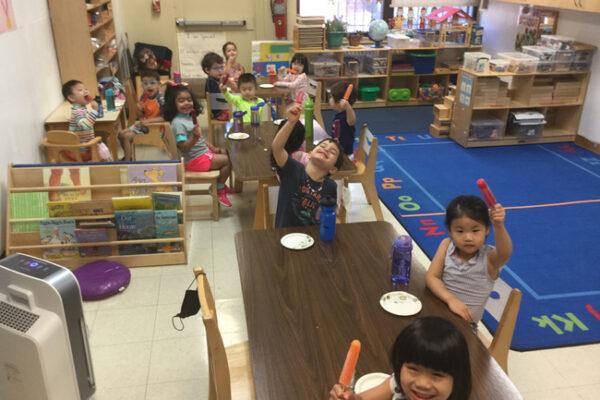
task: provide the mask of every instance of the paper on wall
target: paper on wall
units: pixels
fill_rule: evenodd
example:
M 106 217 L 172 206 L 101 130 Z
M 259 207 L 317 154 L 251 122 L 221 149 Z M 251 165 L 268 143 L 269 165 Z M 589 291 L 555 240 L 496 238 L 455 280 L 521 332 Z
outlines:
M 219 32 L 192 32 L 180 31 L 177 35 L 178 40 L 180 67 L 179 68 L 183 78 L 205 78 L 206 74 L 203 72 L 200 64 L 203 56 L 208 52 L 212 51 L 221 54 L 222 45 L 226 42 L 225 33 Z

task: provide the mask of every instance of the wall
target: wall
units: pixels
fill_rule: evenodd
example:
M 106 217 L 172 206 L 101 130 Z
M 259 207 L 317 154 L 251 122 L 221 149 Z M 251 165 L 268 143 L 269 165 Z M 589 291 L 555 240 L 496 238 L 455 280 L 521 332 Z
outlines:
M 484 12 L 481 18 L 481 22 L 484 27 L 484 51 L 494 55 L 500 51 L 513 51 L 516 34 L 516 27 L 520 6 L 513 4 L 491 1 L 488 10 Z M 558 35 L 570 36 L 579 41 L 595 45 L 600 48 L 600 13 L 588 13 L 561 9 L 557 31 Z M 592 71 L 578 133 L 595 143 L 600 143 L 600 98 L 593 95 L 600 92 L 600 54 L 596 52 L 592 66 Z
M 39 163 L 42 159 L 39 144 L 44 133 L 43 121 L 62 100 L 60 80 L 47 4 L 47 0 L 13 0 L 16 25 L 16 29 L 0 34 L 0 74 L 3 78 L 2 83 L 3 96 L 0 96 L 0 120 L 2 124 L 2 142 L 0 146 L 0 204 L 1 240 L 0 249 L 4 252 L 6 204 L 6 168 L 8 163 Z

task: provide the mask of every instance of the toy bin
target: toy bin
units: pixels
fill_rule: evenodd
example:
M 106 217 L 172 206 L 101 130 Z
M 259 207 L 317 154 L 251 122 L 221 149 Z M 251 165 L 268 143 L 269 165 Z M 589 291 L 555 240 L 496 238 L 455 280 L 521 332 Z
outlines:
M 570 50 L 574 49 L 575 44 L 575 40 L 570 37 L 561 36 L 557 35 L 541 35 L 539 43 L 541 46 L 557 50 Z
M 338 61 L 314 61 L 310 63 L 310 67 L 315 77 L 336 77 L 340 75 L 340 71 L 341 65 Z
M 378 97 L 380 91 L 380 87 L 375 84 L 363 84 L 359 89 L 359 99 L 362 101 L 376 101 Z
M 498 53 L 498 57 L 504 59 L 508 60 L 510 63 L 508 69 L 509 72 L 522 73 L 533 73 L 536 71 L 538 62 L 539 61 L 537 58 L 527 54 L 516 52 L 507 52 L 503 53 Z
M 425 83 L 418 88 L 418 95 L 421 100 L 428 101 L 437 101 L 442 99 L 444 95 L 444 87 L 436 83 L 433 84 Z
M 376 75 L 385 75 L 387 72 L 387 57 L 365 57 L 363 62 L 364 68 L 365 73 Z
M 575 52 L 571 50 L 557 50 L 555 56 L 555 71 L 569 71 L 574 58 Z
M 435 67 L 435 62 L 436 52 L 410 52 L 409 57 L 414 68 L 415 74 L 430 74 L 434 73 Z
M 511 63 L 507 60 L 503 59 L 493 59 L 489 60 L 489 65 L 490 71 L 495 72 L 505 72 L 507 71 L 510 64 Z
M 591 64 L 593 56 L 593 50 L 576 50 L 575 51 L 573 60 L 571 66 L 571 70 L 579 71 L 583 71 L 588 70 Z
M 521 111 L 519 112 L 511 112 L 509 118 L 508 130 L 511 135 L 524 138 L 539 137 L 546 122 L 544 119 L 544 115 L 535 111 Z
M 410 100 L 411 94 L 411 90 L 408 88 L 393 88 L 388 90 L 388 100 L 393 101 L 406 101 Z
M 410 43 L 410 37 L 399 33 L 388 33 L 387 36 L 387 43 L 389 47 L 394 48 L 405 48 L 409 47 Z
M 464 55 L 464 59 L 463 66 L 465 69 L 469 69 L 473 71 L 482 73 L 488 71 L 489 67 L 489 60 L 492 58 L 489 54 L 481 52 L 465 52 Z
M 504 122 L 499 119 L 493 118 L 487 118 L 485 119 L 475 119 L 471 121 L 470 137 L 474 139 L 492 139 L 502 137 L 504 132 Z

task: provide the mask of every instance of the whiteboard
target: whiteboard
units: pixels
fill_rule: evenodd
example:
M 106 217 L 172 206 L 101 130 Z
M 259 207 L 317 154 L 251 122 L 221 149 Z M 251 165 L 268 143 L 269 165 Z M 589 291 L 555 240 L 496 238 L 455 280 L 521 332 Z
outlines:
M 205 54 L 212 51 L 220 55 L 222 46 L 226 41 L 225 32 L 193 32 L 179 31 L 177 35 L 179 51 L 180 71 L 183 78 L 205 78 L 206 74 L 202 71 L 201 64 L 201 60 Z

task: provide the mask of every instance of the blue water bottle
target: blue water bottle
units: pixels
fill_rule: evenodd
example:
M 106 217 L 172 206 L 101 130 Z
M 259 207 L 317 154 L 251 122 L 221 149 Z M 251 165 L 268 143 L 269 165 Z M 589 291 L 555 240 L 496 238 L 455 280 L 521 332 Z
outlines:
M 337 203 L 335 198 L 331 196 L 324 196 L 320 202 L 320 239 L 323 241 L 331 241 L 334 239 L 336 228 L 336 207 Z
M 104 115 L 102 100 L 100 96 L 96 96 L 94 99 L 94 100 L 98 105 L 98 107 L 96 111 L 97 115 L 97 118 L 102 118 Z
M 115 101 L 114 92 L 112 88 L 109 88 L 105 90 L 105 95 L 106 105 L 107 111 L 116 111 Z
M 393 242 L 392 250 L 391 280 L 393 284 L 408 285 L 410 280 L 410 276 L 412 256 L 412 240 L 410 236 L 406 235 L 401 235 Z

